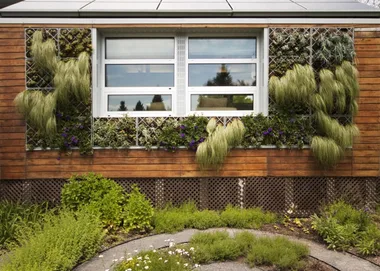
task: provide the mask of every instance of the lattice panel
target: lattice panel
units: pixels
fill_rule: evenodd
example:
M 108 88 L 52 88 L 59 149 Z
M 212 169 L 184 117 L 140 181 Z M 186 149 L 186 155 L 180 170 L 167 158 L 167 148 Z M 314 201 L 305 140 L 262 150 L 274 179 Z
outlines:
M 298 216 L 308 216 L 316 212 L 322 204 L 327 202 L 327 178 L 319 177 L 312 177 L 308 178 L 292 178 L 293 186 L 293 201 L 295 205 L 295 211 Z
M 207 186 L 208 208 L 216 210 L 224 209 L 229 203 L 235 206 L 239 206 L 239 193 L 238 178 L 207 178 Z M 206 181 L 204 179 L 200 181 Z
M 141 193 L 145 194 L 146 196 L 151 202 L 155 207 L 157 202 L 156 197 L 156 179 L 114 179 L 116 183 L 117 183 L 124 188 L 124 189 L 128 194 L 131 190 L 131 187 L 133 184 L 137 184 L 139 188 Z
M 256 207 L 261 207 L 265 210 L 269 210 L 281 212 L 285 209 L 285 178 L 256 177 L 250 177 L 246 179 L 245 192 L 244 198 L 245 200 L 245 208 Z
M 24 201 L 24 197 L 25 195 L 23 191 L 24 191 L 24 181 L 20 180 L 2 180 L 0 181 L 1 193 L 1 199 L 3 200 L 16 201 Z
M 379 204 L 380 204 L 380 179 L 376 179 L 376 203 Z
M 336 191 L 335 195 L 336 199 L 341 199 L 345 200 L 345 201 L 358 206 L 363 206 L 365 205 L 366 193 L 366 179 L 364 178 L 357 178 L 341 177 L 339 178 L 334 178 L 335 180 L 335 187 Z
M 63 187 L 66 182 L 66 180 L 56 180 L 42 179 L 40 180 L 31 180 L 29 181 L 31 188 L 31 200 L 34 202 L 43 202 L 47 201 L 54 204 L 58 204 L 60 203 L 60 199 L 61 191 Z
M 193 201 L 200 207 L 200 179 L 196 178 L 189 179 L 166 179 L 164 182 L 164 203 L 171 203 L 174 205 L 180 205 L 185 202 Z

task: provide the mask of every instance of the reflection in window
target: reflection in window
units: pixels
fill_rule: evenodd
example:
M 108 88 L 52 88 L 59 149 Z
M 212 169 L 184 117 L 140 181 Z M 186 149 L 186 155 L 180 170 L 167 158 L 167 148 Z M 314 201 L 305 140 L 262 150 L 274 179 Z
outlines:
M 189 38 L 189 59 L 224 59 L 228 58 L 233 59 L 240 59 L 247 58 L 249 59 L 256 58 L 256 38 Z
M 106 87 L 174 87 L 174 65 L 170 64 L 132 64 L 124 65 L 114 64 L 106 65 Z
M 221 111 L 247 110 L 253 111 L 253 95 L 239 94 L 195 94 L 191 96 L 191 111 L 206 111 L 210 110 Z
M 152 94 L 140 95 L 136 94 L 136 95 L 131 94 L 129 95 L 108 95 L 108 111 L 119 111 L 123 112 L 128 111 L 171 111 L 172 105 L 172 99 L 171 95 L 150 95 Z
M 128 38 L 126 39 L 106 39 L 106 59 L 174 59 L 174 38 Z
M 189 64 L 189 86 L 256 86 L 256 64 Z

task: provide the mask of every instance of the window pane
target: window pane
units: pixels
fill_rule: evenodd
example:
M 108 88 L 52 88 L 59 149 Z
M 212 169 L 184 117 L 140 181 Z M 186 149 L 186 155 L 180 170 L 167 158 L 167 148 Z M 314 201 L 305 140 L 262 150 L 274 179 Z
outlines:
M 195 95 L 191 95 L 191 111 L 206 111 L 210 110 L 221 111 L 250 110 L 251 112 L 253 109 L 253 95 L 239 94 L 199 94 Z
M 256 86 L 256 64 L 189 64 L 189 86 Z
M 131 111 L 171 111 L 172 105 L 172 99 L 171 95 L 157 95 L 150 94 L 146 95 L 108 95 L 108 111 L 124 111 L 122 112 Z
M 174 59 L 174 38 L 130 38 L 128 39 L 106 39 L 106 59 Z
M 174 65 L 170 64 L 165 65 L 157 64 L 134 64 L 122 65 L 110 64 L 106 66 L 106 86 L 109 87 L 174 87 Z
M 256 38 L 189 38 L 189 59 L 205 59 L 238 58 L 256 58 Z

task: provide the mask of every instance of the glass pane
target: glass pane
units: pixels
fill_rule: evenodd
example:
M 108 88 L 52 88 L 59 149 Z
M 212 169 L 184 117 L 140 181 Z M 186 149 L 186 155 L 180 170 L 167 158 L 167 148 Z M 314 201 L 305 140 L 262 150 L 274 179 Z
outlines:
M 204 59 L 239 58 L 237 59 L 246 58 L 256 58 L 256 38 L 189 38 L 189 59 Z
M 256 64 L 189 64 L 189 86 L 256 86 Z
M 174 38 L 130 38 L 128 39 L 106 39 L 106 59 L 174 59 Z
M 191 95 L 191 111 L 206 111 L 210 110 L 221 111 L 250 110 L 251 112 L 253 109 L 253 95 L 239 94 L 199 94 L 195 95 Z
M 145 95 L 108 95 L 108 111 L 121 111 L 125 112 L 129 111 L 171 111 L 172 105 L 172 99 L 171 95 L 158 95 L 149 94 Z
M 165 65 L 157 64 L 134 64 L 122 65 L 110 64 L 106 66 L 106 86 L 109 87 L 174 87 L 174 65 L 170 64 Z

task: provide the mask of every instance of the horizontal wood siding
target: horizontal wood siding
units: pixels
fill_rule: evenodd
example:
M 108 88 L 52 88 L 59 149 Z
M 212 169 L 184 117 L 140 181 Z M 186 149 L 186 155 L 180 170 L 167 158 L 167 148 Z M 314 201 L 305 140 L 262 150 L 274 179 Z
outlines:
M 25 143 L 25 123 L 22 116 L 17 113 L 13 104 L 13 100 L 17 94 L 25 89 L 25 50 L 24 27 L 20 26 L 9 26 L 5 27 L 0 25 L 0 166 L 1 178 L 22 179 L 26 177 L 26 171 L 25 164 L 26 160 Z
M 355 32 L 355 43 L 357 54 L 357 60 L 360 76 L 361 94 L 359 100 L 360 109 L 356 121 L 361 130 L 361 137 L 357 139 L 352 150 L 347 151 L 346 157 L 334 170 L 323 170 L 318 166 L 313 157 L 310 150 L 284 150 L 273 149 L 247 150 L 239 149 L 231 151 L 224 165 L 220 171 L 199 171 L 195 161 L 194 152 L 183 150 L 173 153 L 155 150 L 151 151 L 139 150 L 120 151 L 110 150 L 95 150 L 94 156 L 82 156 L 76 151 L 69 155 L 60 154 L 56 151 L 43 151 L 25 152 L 25 123 L 21 116 L 15 112 L 13 100 L 16 95 L 25 88 L 24 30 L 23 26 L 0 27 L 0 179 L 17 179 L 66 178 L 73 174 L 77 174 L 91 171 L 101 173 L 108 177 L 132 178 L 137 177 L 196 177 L 223 176 L 227 177 L 250 176 L 379 176 L 380 150 L 380 31 L 365 31 Z

